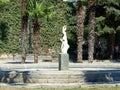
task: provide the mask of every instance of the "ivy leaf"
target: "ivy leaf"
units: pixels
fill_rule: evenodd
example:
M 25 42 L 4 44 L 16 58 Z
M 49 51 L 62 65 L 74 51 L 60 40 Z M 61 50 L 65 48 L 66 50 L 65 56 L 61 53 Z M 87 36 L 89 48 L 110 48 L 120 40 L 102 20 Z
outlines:
M 6 3 L 10 1 L 8 0 L 0 0 L 2 3 Z

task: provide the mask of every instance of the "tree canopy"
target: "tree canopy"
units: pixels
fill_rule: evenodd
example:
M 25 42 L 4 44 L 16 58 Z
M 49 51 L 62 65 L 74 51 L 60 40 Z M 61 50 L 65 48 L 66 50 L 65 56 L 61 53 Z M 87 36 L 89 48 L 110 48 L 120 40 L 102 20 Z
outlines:
M 73 3 L 69 2 L 64 2 L 61 0 L 45 0 L 43 1 L 47 4 L 45 5 L 50 5 L 54 6 L 54 9 L 49 12 L 51 12 L 55 11 L 54 16 L 53 14 L 52 18 L 44 17 L 39 16 L 41 21 L 40 20 L 41 26 L 40 24 L 41 29 L 40 34 L 41 32 L 40 49 L 41 49 L 40 54 L 48 54 L 50 48 L 56 52 L 60 52 L 60 46 L 61 44 L 60 39 L 62 36 L 62 26 L 66 25 L 68 26 L 67 31 L 68 38 L 70 46 L 69 52 L 75 50 L 77 45 L 76 43 L 77 39 L 76 32 L 76 8 Z M 20 34 L 20 30 L 21 26 L 20 27 L 21 21 L 21 10 L 20 1 L 18 0 L 0 0 L 0 2 L 2 1 L 3 3 L 0 3 L 0 53 L 6 52 L 9 53 L 20 53 L 21 51 L 21 45 L 20 47 L 21 42 L 20 38 L 21 38 Z M 96 0 L 95 4 L 96 8 L 95 23 L 95 32 L 96 36 L 101 36 L 106 37 L 105 34 L 110 34 L 108 33 L 115 32 L 113 33 L 119 32 L 120 28 L 120 0 Z M 87 8 L 87 12 L 85 18 L 85 23 L 84 36 L 84 40 L 87 40 L 88 34 L 88 12 L 89 12 L 88 8 Z M 5 3 L 3 2 L 9 1 L 9 3 Z M 30 12 L 30 16 L 34 14 Z M 43 6 L 38 6 L 38 8 L 41 7 Z M 86 7 L 89 7 L 87 5 L 86 3 Z M 45 15 L 44 13 L 41 15 Z M 118 36 L 118 40 L 120 40 Z

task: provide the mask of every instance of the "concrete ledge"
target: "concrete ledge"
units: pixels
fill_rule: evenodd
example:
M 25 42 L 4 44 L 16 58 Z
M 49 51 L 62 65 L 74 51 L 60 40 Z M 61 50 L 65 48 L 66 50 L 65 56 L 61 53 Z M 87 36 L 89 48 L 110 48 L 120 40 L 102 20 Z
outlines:
M 40 69 L 58 69 L 58 62 L 41 62 L 37 64 L 31 63 L 32 62 L 27 62 L 24 64 L 19 63 L 21 62 L 10 61 L 6 62 L 5 60 L 5 62 L 0 64 L 0 69 L 5 69 L 9 70 L 14 69 L 35 69 L 33 68 Z M 120 69 L 120 63 L 90 63 L 92 64 L 88 63 L 69 63 L 69 70 L 80 70 L 84 69 L 82 70 L 87 69 L 88 71 L 88 69 L 92 70 L 93 68 L 93 70 L 98 69 L 104 69 L 102 70 L 107 69 Z
M 83 84 L 78 83 L 74 83 L 64 84 L 66 83 L 60 84 L 49 84 L 45 83 L 41 84 L 38 83 L 34 84 L 25 84 L 23 83 L 15 84 L 16 83 L 12 84 L 0 83 L 0 86 L 13 87 L 19 88 L 17 87 L 23 88 L 21 87 L 28 88 L 79 88 L 93 86 L 104 86 L 102 85 L 107 86 L 120 86 L 120 82 L 115 82 L 117 83 L 104 83 L 106 84 L 102 83 L 81 83 Z
M 117 84 L 115 83 L 120 84 L 120 67 L 119 63 L 91 63 L 93 64 L 87 63 L 81 63 L 83 64 L 77 63 L 69 63 L 69 70 L 63 71 L 59 71 L 58 68 L 58 63 L 44 62 L 45 63 L 41 62 L 43 63 L 33 64 L 30 63 L 26 64 L 18 64 L 13 63 L 9 64 L 1 64 L 0 67 L 1 73 L 0 71 L 1 83 L 2 81 L 2 80 L 7 83 L 7 82 L 12 84 L 15 85 L 15 84 L 18 85 L 22 83 L 24 83 L 23 86 L 26 85 L 31 84 L 29 83 L 36 84 L 38 83 L 44 86 L 41 86 L 37 85 L 40 87 L 46 87 L 46 85 L 51 85 L 49 84 L 56 85 L 56 86 L 60 84 L 62 85 L 59 87 L 63 87 L 62 84 L 68 85 L 71 83 L 77 85 L 79 84 L 79 87 L 85 83 L 86 84 Z M 20 81 L 20 80 L 24 80 L 25 81 Z M 14 78 L 15 76 L 16 78 L 16 79 Z M 20 79 L 23 78 L 25 79 Z M 8 80 L 7 78 L 8 76 Z M 18 80 L 17 78 L 18 76 Z
M 60 84 L 56 83 L 58 84 L 50 84 L 46 83 L 40 84 L 39 83 L 33 84 L 26 84 L 22 83 L 18 84 L 12 84 L 0 83 L 0 86 L 15 87 L 19 87 L 32 88 L 80 88 L 82 84 L 77 83 L 73 83 L 65 84 L 67 83 Z
M 52 62 L 52 56 L 48 56 L 42 55 L 40 56 L 38 56 L 39 63 L 40 62 L 41 62 L 45 60 L 46 62 L 47 60 Z M 13 58 L 13 60 L 19 62 L 17 61 L 21 62 L 22 58 L 21 59 L 21 55 L 14 55 Z M 26 57 L 26 61 L 34 61 L 34 55 L 27 55 Z

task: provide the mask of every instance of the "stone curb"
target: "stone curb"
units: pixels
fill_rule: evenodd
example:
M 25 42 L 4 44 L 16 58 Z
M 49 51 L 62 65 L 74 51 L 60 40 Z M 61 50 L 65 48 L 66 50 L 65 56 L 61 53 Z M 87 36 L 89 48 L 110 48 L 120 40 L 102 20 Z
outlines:
M 77 83 L 73 83 L 65 84 L 67 83 L 63 84 L 65 83 L 60 84 L 62 83 L 53 84 L 51 83 L 52 84 L 48 83 L 50 84 L 46 83 L 40 84 L 39 83 L 33 84 L 23 84 L 25 83 L 21 84 L 23 83 L 19 84 L 14 84 L 16 83 L 12 84 L 13 83 L 8 84 L 4 83 L 0 83 L 0 86 L 15 87 L 17 87 L 22 88 L 20 87 L 29 88 L 80 88 L 82 84 Z
M 9 84 L 4 83 L 0 83 L 0 86 L 9 87 L 11 87 L 24 88 L 22 87 L 27 88 L 79 88 L 88 87 L 101 86 L 116 86 L 114 87 L 120 86 L 120 82 L 115 82 L 117 83 L 104 83 L 106 84 L 102 83 L 81 83 L 83 84 L 79 83 L 72 83 L 66 84 L 67 83 L 62 84 L 64 83 L 60 84 L 62 83 L 57 84 L 59 83 L 55 84 L 49 84 L 51 83 L 47 84 L 46 83 L 40 84 L 39 83 L 33 84 L 25 84 L 19 83 L 21 84 L 17 84 L 13 83 L 15 84 L 9 83 L 11 84 L 7 83 Z

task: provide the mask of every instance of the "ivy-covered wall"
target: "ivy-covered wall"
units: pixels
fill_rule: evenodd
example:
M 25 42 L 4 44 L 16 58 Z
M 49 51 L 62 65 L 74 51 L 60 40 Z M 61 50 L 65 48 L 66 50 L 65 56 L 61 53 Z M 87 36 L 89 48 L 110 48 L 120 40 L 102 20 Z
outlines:
M 41 26 L 40 33 L 40 37 L 41 37 L 39 50 L 40 54 L 48 54 L 51 52 L 60 52 L 60 47 L 61 45 L 60 38 L 62 38 L 62 28 L 65 24 L 66 25 L 68 26 L 67 31 L 68 38 L 70 46 L 69 52 L 70 51 L 74 51 L 76 48 L 76 12 L 75 8 L 72 3 L 63 2 L 62 0 L 46 0 L 44 1 L 48 3 L 46 4 L 53 4 L 54 8 L 53 10 L 54 14 L 51 18 L 44 17 L 40 17 L 40 22 Z M 20 0 L 10 0 L 10 2 L 6 3 L 0 3 L 0 53 L 21 53 L 21 9 Z M 105 37 L 107 37 L 103 35 L 112 31 L 119 32 L 120 28 L 120 9 L 119 11 L 120 5 L 119 0 L 118 0 L 114 2 L 114 0 L 109 0 L 111 1 L 105 0 L 104 4 L 102 0 L 96 0 L 96 24 L 95 29 L 96 35 Z M 88 13 L 86 13 L 85 32 L 84 31 L 85 35 L 84 40 L 85 40 L 89 39 L 87 38 L 88 28 L 87 29 L 88 21 Z M 27 41 L 28 46 L 27 48 L 28 52 L 26 53 L 29 53 L 29 28 L 32 30 L 32 25 L 29 25 L 28 30 L 28 43 Z M 117 39 L 119 35 L 118 34 Z
M 49 54 L 49 52 L 60 52 L 61 42 L 60 43 L 60 38 L 62 38 L 62 27 L 67 24 L 68 28 L 67 30 L 68 38 L 71 42 L 70 43 L 72 44 L 76 42 L 74 42 L 75 38 L 75 35 L 74 37 L 75 32 L 75 24 L 76 22 L 74 17 L 71 17 L 76 15 L 74 14 L 73 13 L 73 8 L 68 5 L 69 4 L 62 2 L 64 1 L 58 0 L 46 0 L 47 4 L 53 4 L 54 7 L 53 12 L 54 13 L 52 17 L 51 18 L 45 17 L 40 17 L 40 25 L 41 23 L 40 30 L 40 37 L 41 37 L 40 41 L 40 45 L 39 49 L 40 54 Z M 18 0 L 12 0 L 8 3 L 0 3 L 0 53 L 21 53 L 21 12 L 20 1 Z M 32 31 L 32 26 L 30 21 L 29 19 L 28 36 L 28 40 L 27 40 L 28 47 L 27 49 L 29 54 L 29 29 L 31 28 Z M 73 25 L 74 27 L 72 27 Z M 74 21 L 71 21 L 72 20 Z
M 20 8 L 20 4 L 19 0 L 12 0 L 8 3 L 0 3 L 0 53 L 6 52 L 7 53 L 16 53 L 21 51 L 20 46 L 21 48 L 20 43 L 21 43 L 20 36 L 21 38 L 20 33 L 21 33 L 20 30 L 21 21 L 20 20 L 21 12 Z

